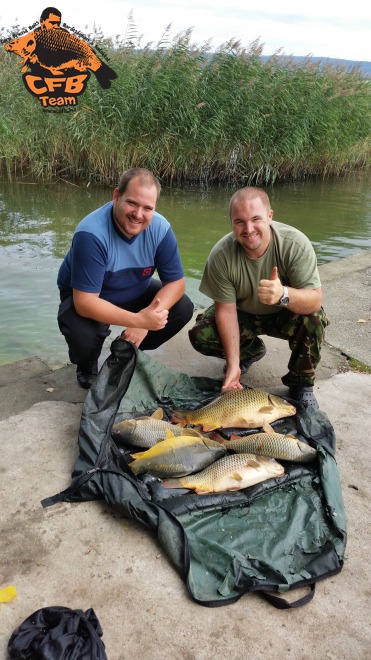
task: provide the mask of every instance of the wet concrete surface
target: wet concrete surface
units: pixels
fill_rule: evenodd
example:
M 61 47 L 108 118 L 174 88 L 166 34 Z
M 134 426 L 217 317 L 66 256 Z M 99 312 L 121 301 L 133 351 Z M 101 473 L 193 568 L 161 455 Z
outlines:
M 92 607 L 100 619 L 108 660 L 122 660 L 139 656 L 145 660 L 159 660 L 168 655 L 181 660 L 258 659 L 269 656 L 292 659 L 367 660 L 370 656 L 371 640 L 369 614 L 370 578 L 370 471 L 371 375 L 350 371 L 348 358 L 353 357 L 371 367 L 371 252 L 364 252 L 320 267 L 324 293 L 324 306 L 331 321 L 317 374 L 315 392 L 321 408 L 329 416 L 336 433 L 338 463 L 347 517 L 348 541 L 344 568 L 340 574 L 318 583 L 313 601 L 305 607 L 290 611 L 275 609 L 256 594 L 246 594 L 236 604 L 216 609 L 205 608 L 192 601 L 184 584 L 153 535 L 133 520 L 123 518 L 101 501 L 74 504 L 60 503 L 43 510 L 40 501 L 68 486 L 77 455 L 77 441 L 81 412 L 86 393 L 76 383 L 74 366 L 68 365 L 53 371 L 37 357 L 0 367 L 0 435 L 2 443 L 1 482 L 0 589 L 13 584 L 17 590 L 16 599 L 0 606 L 0 659 L 7 658 L 6 647 L 12 631 L 30 614 L 41 607 L 56 605 L 85 610 Z M 222 378 L 222 361 L 201 356 L 192 349 L 185 330 L 151 355 L 171 368 L 193 375 Z M 279 380 L 286 371 L 289 352 L 285 342 L 266 337 L 266 357 L 252 366 L 243 382 L 283 395 L 287 392 Z M 101 358 L 102 363 L 109 351 L 109 341 Z

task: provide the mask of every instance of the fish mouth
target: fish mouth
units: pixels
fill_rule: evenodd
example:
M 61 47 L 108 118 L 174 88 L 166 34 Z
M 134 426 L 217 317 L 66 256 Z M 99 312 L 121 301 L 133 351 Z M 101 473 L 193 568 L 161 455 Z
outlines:
M 293 407 L 287 400 L 282 397 L 279 397 L 273 394 L 268 393 L 268 397 L 273 406 L 277 406 L 283 403 L 284 403 L 289 407 Z

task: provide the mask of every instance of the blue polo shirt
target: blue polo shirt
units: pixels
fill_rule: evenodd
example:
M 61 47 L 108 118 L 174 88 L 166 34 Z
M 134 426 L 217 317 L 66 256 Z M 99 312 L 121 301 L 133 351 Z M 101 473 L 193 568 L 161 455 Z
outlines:
M 58 288 L 64 292 L 70 292 L 74 289 L 90 293 L 99 293 L 101 298 L 119 306 L 124 306 L 126 302 L 133 300 L 143 294 L 150 284 L 152 276 L 156 269 L 161 282 L 166 283 L 181 279 L 184 275 L 176 239 L 169 222 L 156 211 L 149 226 L 135 237 L 128 239 L 118 229 L 113 219 L 113 203 L 109 202 L 86 216 L 78 225 L 74 234 L 71 247 L 60 267 L 57 280 Z

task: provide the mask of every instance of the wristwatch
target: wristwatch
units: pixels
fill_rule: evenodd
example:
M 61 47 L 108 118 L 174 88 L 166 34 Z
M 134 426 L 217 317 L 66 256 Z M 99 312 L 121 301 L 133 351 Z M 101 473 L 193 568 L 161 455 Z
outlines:
M 290 299 L 289 297 L 288 288 L 285 286 L 283 286 L 283 294 L 279 302 L 279 305 L 285 307 L 289 304 Z

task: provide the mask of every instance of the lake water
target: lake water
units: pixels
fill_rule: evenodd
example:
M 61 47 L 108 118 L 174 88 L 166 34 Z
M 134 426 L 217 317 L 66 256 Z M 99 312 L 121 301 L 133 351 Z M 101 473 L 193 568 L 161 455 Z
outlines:
M 66 346 L 57 326 L 56 317 L 59 299 L 56 283 L 57 272 L 62 259 L 69 248 L 75 226 L 85 215 L 110 199 L 112 195 L 112 189 L 79 187 L 65 183 L 44 186 L 22 183 L 0 183 L 0 300 L 1 310 L 0 365 L 35 355 L 54 367 L 69 362 Z M 371 173 L 365 173 L 334 181 L 294 183 L 276 186 L 269 191 L 275 219 L 294 226 L 308 235 L 314 247 L 320 264 L 371 249 Z M 169 219 L 177 236 L 187 281 L 187 291 L 199 306 L 205 301 L 198 292 L 198 285 L 206 258 L 215 242 L 230 230 L 228 218 L 228 202 L 233 191 L 222 188 L 203 189 L 175 188 L 162 190 L 157 210 Z M 109 341 L 118 334 L 113 332 Z

